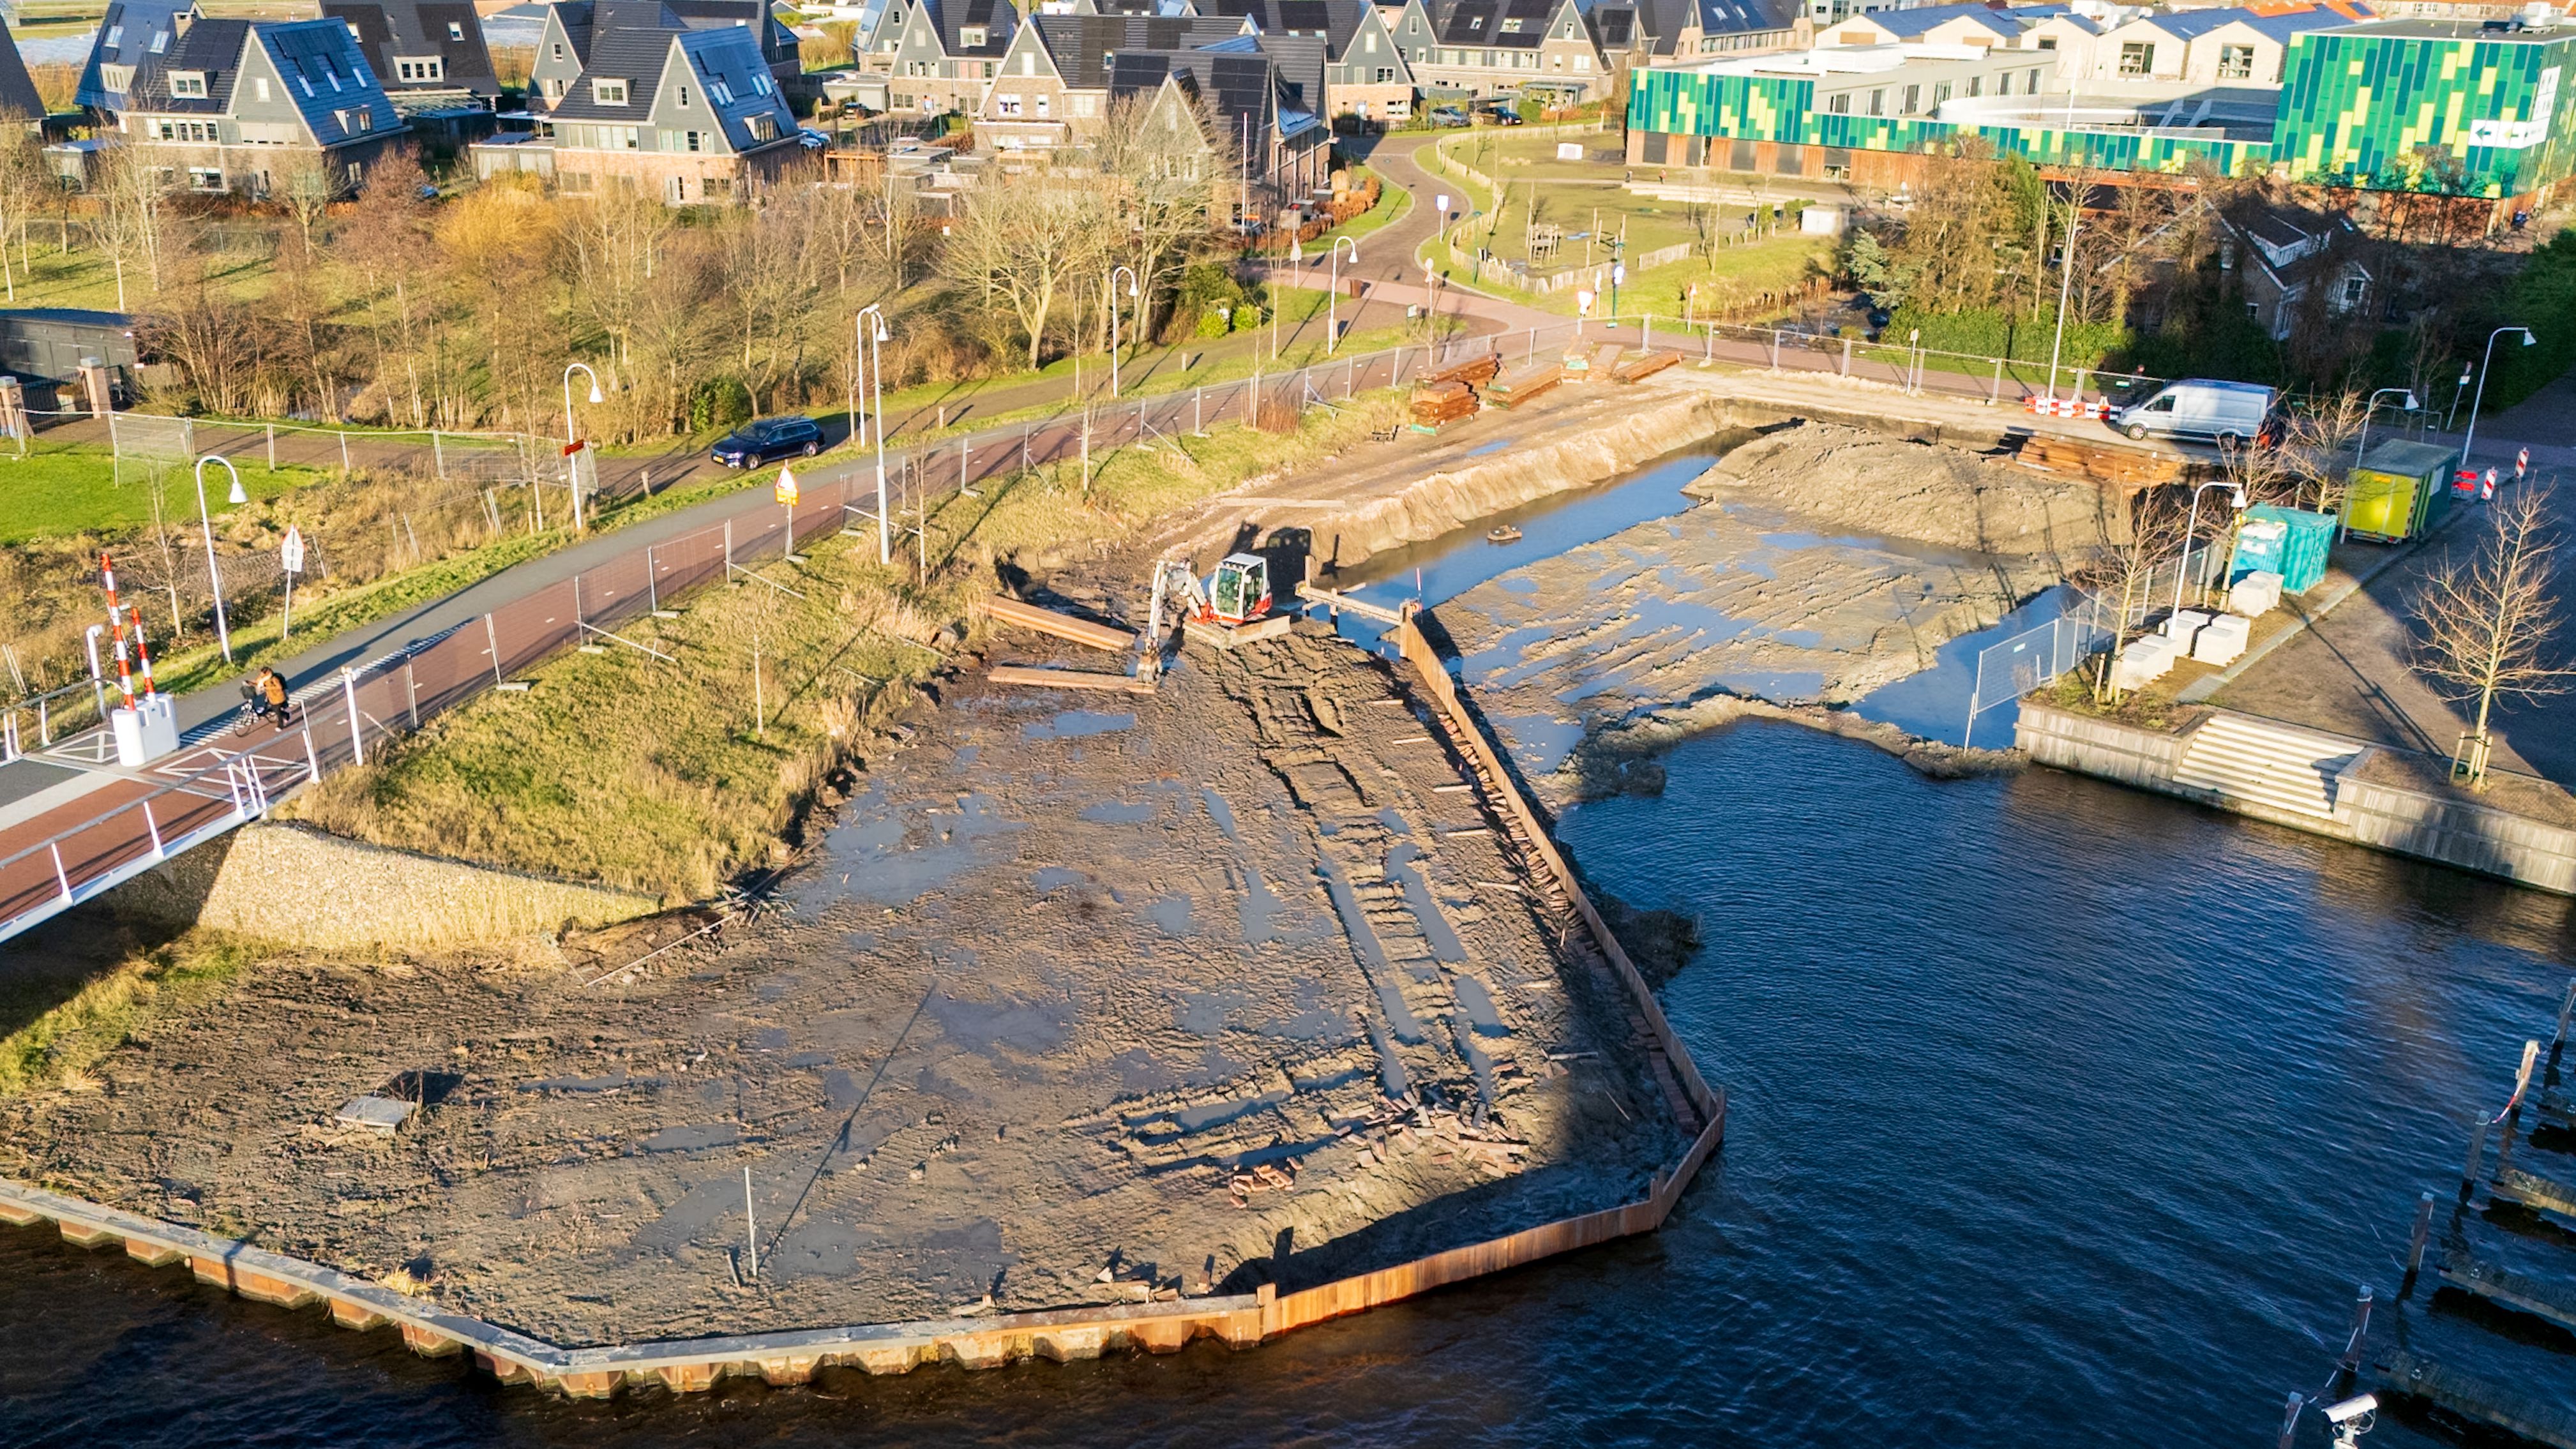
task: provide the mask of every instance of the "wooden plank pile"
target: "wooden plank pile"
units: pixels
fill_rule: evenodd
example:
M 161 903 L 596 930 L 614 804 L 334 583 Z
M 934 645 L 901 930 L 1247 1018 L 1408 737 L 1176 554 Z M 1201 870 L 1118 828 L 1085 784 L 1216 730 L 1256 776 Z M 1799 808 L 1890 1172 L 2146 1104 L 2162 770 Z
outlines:
M 1564 375 L 1562 365 L 1554 363 L 1531 363 L 1499 376 L 1485 390 L 1484 399 L 1497 408 L 1508 410 L 1525 404 L 1560 384 Z
M 1425 383 L 1417 386 L 1411 396 L 1409 415 L 1412 428 L 1419 432 L 1436 432 L 1440 427 L 1472 416 L 1480 408 L 1476 391 L 1464 381 L 1446 380 Z
M 2035 433 L 2024 440 L 2018 458 L 2023 465 L 2130 489 L 2185 481 L 2187 459 L 2174 455 L 2141 449 L 2085 442 Z
M 1499 353 L 1487 353 L 1453 363 L 1423 376 L 1418 381 L 1425 385 L 1456 382 L 1479 388 L 1490 382 L 1501 368 L 1502 360 Z
M 1634 383 L 1672 366 L 1680 360 L 1679 354 L 1671 352 L 1650 352 L 1623 360 L 1612 367 L 1611 376 L 1616 383 Z

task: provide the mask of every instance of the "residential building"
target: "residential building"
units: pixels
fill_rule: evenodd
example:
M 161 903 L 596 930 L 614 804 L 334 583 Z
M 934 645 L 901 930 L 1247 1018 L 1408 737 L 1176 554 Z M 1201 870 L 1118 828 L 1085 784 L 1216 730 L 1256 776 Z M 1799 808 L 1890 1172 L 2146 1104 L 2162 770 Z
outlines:
M 1287 68 L 1297 47 L 1279 48 L 1274 42 L 1299 39 L 1321 42 L 1321 81 L 1319 93 L 1295 95 L 1304 107 L 1329 119 L 1347 116 L 1369 122 L 1402 121 L 1412 114 L 1416 93 L 1414 75 L 1377 6 L 1366 0 L 1198 0 L 1198 14 L 1248 19 Z
M 742 29 L 751 33 L 775 84 L 792 85 L 803 76 L 795 35 L 772 14 L 765 0 L 562 0 L 550 5 L 530 72 L 531 106 L 550 105 L 562 96 L 588 63 L 590 42 L 596 32 L 635 28 Z
M 466 105 L 488 108 L 502 94 L 477 13 L 470 0 L 322 0 L 322 16 L 343 22 L 398 110 L 408 115 Z
M 2247 313 L 2276 341 L 2289 337 L 2303 308 L 2315 306 L 2334 316 L 2361 311 L 2385 302 L 2376 297 L 2377 281 L 2356 244 L 2360 237 L 2350 221 L 2308 209 L 2254 202 L 2222 217 L 2221 265 L 2237 272 Z
M 194 0 L 110 0 L 75 90 L 75 105 L 111 115 L 126 110 L 126 94 L 135 75 L 145 64 L 162 56 L 177 37 L 182 17 L 195 18 Z
M 1635 0 L 1633 34 L 1627 66 L 1645 65 L 1697 55 L 1731 55 L 1807 48 L 1814 42 L 1813 27 L 1801 0 Z
M 1618 66 L 1605 51 L 1591 16 L 1574 0 L 1406 0 L 1392 31 L 1421 89 L 1480 97 L 1549 90 L 1575 101 L 1600 100 L 1617 86 Z M 1624 36 L 1614 49 L 1622 57 L 1631 49 Z
M 890 110 L 896 113 L 975 115 L 1019 28 L 1020 16 L 1009 0 L 887 0 L 875 26 L 868 32 L 860 60 L 861 67 L 888 76 Z
M 2061 74 L 2077 85 L 2130 82 L 2271 86 L 2281 84 L 2288 41 L 2302 32 L 2340 27 L 2349 23 L 2344 16 L 2322 7 L 2266 14 L 2243 8 L 2214 8 L 2153 14 L 2111 28 L 2090 46 L 2088 67 L 2079 74 L 2061 65 Z
M 47 115 L 47 109 L 35 87 L 14 39 L 5 23 L 0 23 L 0 117 L 14 116 L 26 121 L 39 122 Z
M 1817 29 L 1814 42 L 1817 47 L 1870 46 L 1910 43 L 1981 47 L 2008 46 L 2018 43 L 2023 27 L 2009 11 L 1977 2 L 1864 12 Z
M 1144 113 L 1144 125 L 1198 130 L 1205 157 L 1234 153 L 1240 185 L 1230 195 L 1238 223 L 1268 219 L 1266 213 L 1306 199 L 1329 184 L 1331 135 L 1321 118 L 1290 104 L 1274 61 L 1260 50 L 1254 37 L 1244 36 L 1188 51 L 1120 54 L 1111 68 L 1113 94 L 1153 93 Z
M 1087 138 L 1107 116 L 1115 58 L 1123 54 L 1180 52 L 1252 34 L 1248 21 L 1223 17 L 1174 18 L 1096 14 L 1040 15 L 1018 29 L 973 114 L 977 140 L 996 151 L 1047 150 Z
M 744 199 L 753 185 L 774 179 L 807 148 L 752 26 L 697 26 L 666 12 L 653 24 L 623 23 L 655 17 L 618 5 L 602 18 L 620 23 L 592 28 L 586 43 L 587 63 L 552 103 L 545 134 L 496 138 L 473 147 L 478 174 L 486 177 L 516 170 L 551 176 L 560 190 L 579 195 L 621 181 L 651 189 L 669 204 L 730 203 Z
M 404 123 L 343 22 L 321 19 L 276 23 L 197 18 L 192 10 L 173 13 L 166 41 L 147 45 L 143 60 L 123 89 L 114 121 L 128 143 L 146 151 L 190 191 L 269 196 L 290 168 L 312 167 L 334 192 L 354 188 L 386 145 L 405 134 Z

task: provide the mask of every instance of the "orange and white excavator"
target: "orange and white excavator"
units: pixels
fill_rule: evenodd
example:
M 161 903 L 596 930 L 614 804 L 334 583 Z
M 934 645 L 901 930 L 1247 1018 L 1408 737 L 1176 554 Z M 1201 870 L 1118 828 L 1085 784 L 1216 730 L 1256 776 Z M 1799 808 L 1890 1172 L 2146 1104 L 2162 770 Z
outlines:
M 1157 564 L 1139 677 L 1150 679 L 1159 673 L 1169 620 L 1178 619 L 1186 635 L 1225 648 L 1285 633 L 1294 621 L 1286 614 L 1274 614 L 1267 560 L 1254 553 L 1227 555 L 1203 582 L 1183 558 L 1166 558 Z

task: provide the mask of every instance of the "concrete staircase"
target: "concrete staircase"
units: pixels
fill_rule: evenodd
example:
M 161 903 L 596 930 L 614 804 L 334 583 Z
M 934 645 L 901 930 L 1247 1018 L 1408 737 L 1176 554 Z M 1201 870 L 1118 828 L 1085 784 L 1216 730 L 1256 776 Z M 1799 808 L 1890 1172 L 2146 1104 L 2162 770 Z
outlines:
M 2218 794 L 2228 800 L 2321 819 L 2333 818 L 2332 780 L 2335 775 L 2366 747 L 2358 742 L 2240 714 L 2221 712 L 2209 717 L 2192 732 L 2173 777 L 2178 784 Z

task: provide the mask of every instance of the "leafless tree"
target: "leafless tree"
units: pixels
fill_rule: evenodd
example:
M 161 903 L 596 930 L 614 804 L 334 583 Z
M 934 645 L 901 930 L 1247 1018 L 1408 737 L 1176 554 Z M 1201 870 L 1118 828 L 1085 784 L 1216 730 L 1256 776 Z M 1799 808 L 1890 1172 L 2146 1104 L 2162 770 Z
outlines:
M 1152 336 L 1153 307 L 1163 281 L 1188 263 L 1212 234 L 1217 177 L 1232 175 L 1236 164 L 1231 143 L 1211 146 L 1205 137 L 1225 134 L 1209 113 L 1201 115 L 1199 126 L 1148 125 L 1149 98 L 1137 95 L 1112 102 L 1102 136 L 1092 149 L 1115 213 L 1118 259 L 1135 270 L 1140 292 L 1131 337 L 1137 341 Z
M 2111 666 L 2131 622 L 2152 610 L 2159 574 L 2178 564 L 2188 529 L 2187 495 L 2178 488 L 2143 489 L 2132 499 L 2128 531 L 2107 549 L 2085 579 L 2100 598 L 2117 601 L 2112 648 L 2102 655 L 2093 681 L 2096 704 L 2117 704 L 2120 692 L 2114 687 Z
M 1048 324 L 1062 299 L 1088 275 L 1101 270 L 1104 210 L 1097 183 L 1045 169 L 987 174 L 966 199 L 964 209 L 952 227 L 943 263 L 951 278 L 974 289 L 985 306 L 1007 310 L 1025 337 L 1029 367 L 1040 366 Z
M 0 115 L 0 282 L 5 282 L 8 301 L 16 303 L 19 272 L 24 270 L 28 227 L 41 207 L 62 190 L 45 165 L 34 133 L 20 124 L 15 116 Z M 8 248 L 14 243 L 20 249 L 19 263 L 13 267 L 8 260 Z
M 316 247 L 315 234 L 341 187 L 332 167 L 319 150 L 290 149 L 279 153 L 266 170 L 267 199 L 282 208 L 297 230 L 305 258 L 312 258 Z
M 96 154 L 99 239 L 114 268 L 119 311 L 130 310 L 134 291 L 150 294 L 160 287 L 164 249 L 169 228 L 168 199 L 173 183 L 168 169 L 157 164 L 144 150 L 111 135 Z
M 2555 642 L 2559 624 L 2553 576 L 2557 538 L 2549 516 L 2550 488 L 2537 483 L 2508 489 L 2491 505 L 2489 527 L 2469 564 L 2447 563 L 2430 581 L 2416 603 L 2416 666 L 2444 696 L 2458 703 L 2476 702 L 2475 722 L 2454 753 L 2454 773 L 2475 786 L 2485 781 L 2492 744 L 2489 719 L 2496 699 L 2534 699 L 2576 688 L 2576 665 Z

